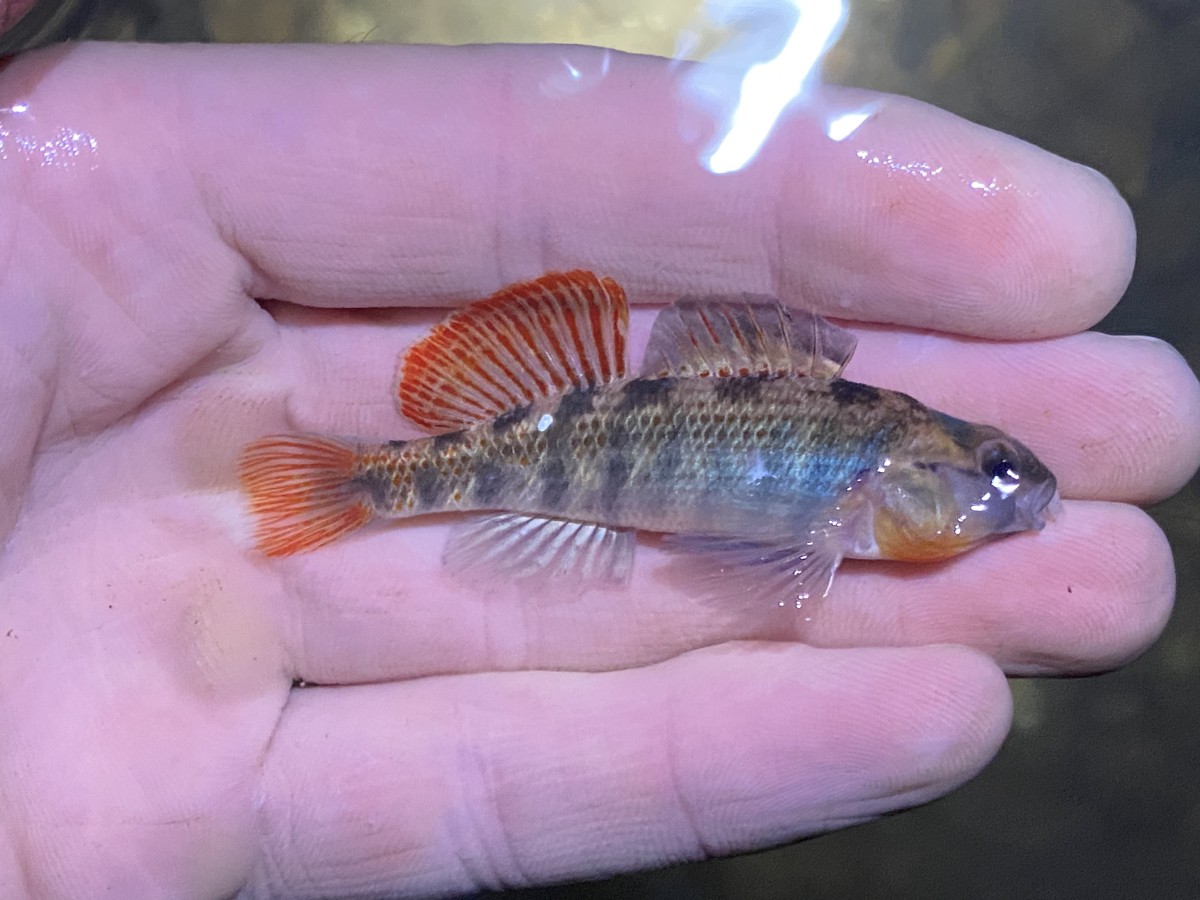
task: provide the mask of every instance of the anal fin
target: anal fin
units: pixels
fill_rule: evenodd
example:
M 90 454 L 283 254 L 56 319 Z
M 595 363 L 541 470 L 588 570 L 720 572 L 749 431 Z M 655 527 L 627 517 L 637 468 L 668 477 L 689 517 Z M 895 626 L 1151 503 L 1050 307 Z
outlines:
M 616 529 L 596 524 L 510 513 L 501 513 L 473 519 L 459 526 L 448 541 L 443 558 L 448 569 L 454 573 L 481 570 L 513 580 L 536 578 L 571 581 L 582 586 L 618 586 L 626 583 L 631 573 L 636 541 L 633 530 Z

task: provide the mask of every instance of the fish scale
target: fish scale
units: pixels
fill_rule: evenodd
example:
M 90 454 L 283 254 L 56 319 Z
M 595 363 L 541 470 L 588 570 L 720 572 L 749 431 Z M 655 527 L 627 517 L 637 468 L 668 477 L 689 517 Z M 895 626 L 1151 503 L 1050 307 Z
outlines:
M 568 399 L 522 407 L 503 422 L 486 422 L 462 431 L 365 450 L 360 480 L 370 490 L 376 514 L 394 517 L 436 512 L 500 509 L 654 531 L 740 531 L 767 508 L 791 506 L 794 495 L 820 496 L 832 502 L 861 471 L 873 469 L 926 422 L 923 407 L 900 399 L 881 404 L 877 394 L 832 389 L 824 380 L 746 378 L 637 381 L 576 392 Z

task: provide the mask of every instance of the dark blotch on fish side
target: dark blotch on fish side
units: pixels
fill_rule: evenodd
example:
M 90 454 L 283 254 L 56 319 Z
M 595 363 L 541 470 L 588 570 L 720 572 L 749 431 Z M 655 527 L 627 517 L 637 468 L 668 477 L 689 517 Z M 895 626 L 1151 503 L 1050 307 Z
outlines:
M 594 391 L 590 389 L 569 392 L 563 395 L 555 411 L 554 416 L 563 427 L 567 427 L 573 419 L 594 411 Z
M 668 405 L 670 398 L 670 394 L 676 383 L 675 378 L 664 378 L 660 379 L 639 379 L 630 382 L 622 388 L 620 401 L 614 412 L 620 415 L 635 413 L 650 405 Z
M 434 436 L 432 440 L 432 445 L 435 450 L 441 451 L 459 442 L 463 434 L 461 431 L 453 431 Z
M 606 514 L 612 514 L 630 477 L 631 467 L 624 455 L 616 453 L 606 454 L 600 495 Z
M 425 507 L 433 507 L 440 500 L 443 490 L 441 480 L 436 469 L 431 466 L 427 467 L 418 466 L 413 469 L 413 481 L 414 491 L 420 504 Z
M 383 508 L 388 504 L 391 481 L 386 475 L 380 476 L 376 474 L 365 474 L 356 476 L 351 480 L 351 484 L 354 488 L 363 490 L 369 493 L 376 508 Z M 391 442 L 403 444 L 405 442 Z
M 734 376 L 714 378 L 714 396 L 720 400 L 734 405 L 752 402 L 758 397 L 766 380 L 757 376 Z
M 525 405 L 508 410 L 502 413 L 495 418 L 492 423 L 493 434 L 500 434 L 508 430 L 525 419 L 529 410 L 529 406 Z
M 506 479 L 504 469 L 500 466 L 493 462 L 482 462 L 479 467 L 473 483 L 474 497 L 481 506 L 489 506 L 494 502 L 504 488 Z
M 541 468 L 540 475 L 543 481 L 542 501 L 546 508 L 555 509 L 560 507 L 568 491 L 569 483 L 564 463 L 561 458 L 553 457 L 547 459 Z
M 881 395 L 879 390 L 874 387 L 842 379 L 837 379 L 829 383 L 829 391 L 834 400 L 841 404 L 852 405 L 869 405 L 879 402 Z

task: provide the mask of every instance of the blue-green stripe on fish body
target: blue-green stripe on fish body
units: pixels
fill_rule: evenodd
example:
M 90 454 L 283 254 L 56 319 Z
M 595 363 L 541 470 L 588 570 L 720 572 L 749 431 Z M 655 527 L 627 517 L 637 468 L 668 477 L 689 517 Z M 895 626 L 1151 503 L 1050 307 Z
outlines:
M 389 447 L 370 448 L 363 455 L 363 476 L 383 487 L 372 491 L 379 513 L 394 516 L 436 511 L 498 509 L 659 531 L 744 533 L 747 528 L 786 527 L 792 508 L 818 497 L 835 500 L 863 470 L 876 468 L 887 453 L 927 412 L 902 394 L 846 388 L 847 382 L 810 379 L 695 378 L 642 380 L 572 392 L 559 399 L 539 402 L 466 430 Z

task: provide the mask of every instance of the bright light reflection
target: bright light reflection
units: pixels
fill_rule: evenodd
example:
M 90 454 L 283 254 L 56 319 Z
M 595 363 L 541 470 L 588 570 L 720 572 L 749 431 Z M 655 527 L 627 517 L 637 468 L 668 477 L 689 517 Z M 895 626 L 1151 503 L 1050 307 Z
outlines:
M 563 57 L 559 59 L 562 69 L 556 70 L 542 80 L 539 86 L 540 92 L 546 97 L 559 98 L 574 95 L 601 82 L 607 75 L 611 59 L 611 53 L 606 50 L 598 56 L 589 53 L 574 60 Z
M 874 114 L 875 110 L 872 106 L 863 109 L 841 114 L 833 117 L 826 126 L 826 133 L 829 138 L 839 142 L 844 140 L 851 135 Z
M 1012 483 L 997 479 L 992 482 L 993 485 L 1002 496 L 1008 497 L 1020 487 L 1019 481 L 1019 477 L 1016 473 L 1010 472 L 1010 475 L 1013 479 Z
M 717 174 L 737 171 L 749 163 L 760 150 L 785 108 L 808 88 L 820 60 L 840 35 L 846 20 L 846 3 L 842 0 L 779 0 L 782 5 L 792 7 L 796 14 L 792 30 L 779 53 L 769 60 L 748 66 L 742 81 L 738 97 L 729 119 L 727 128 L 715 148 L 701 160 L 709 170 Z M 763 8 L 757 4 L 720 4 L 709 1 L 716 18 L 730 18 L 730 12 L 741 6 Z M 854 127 L 865 121 L 866 115 Z

